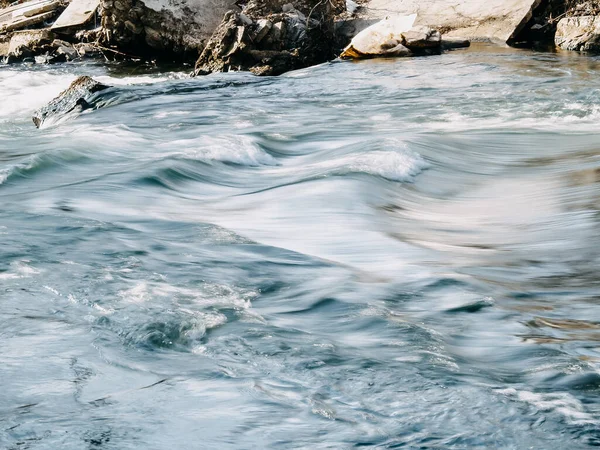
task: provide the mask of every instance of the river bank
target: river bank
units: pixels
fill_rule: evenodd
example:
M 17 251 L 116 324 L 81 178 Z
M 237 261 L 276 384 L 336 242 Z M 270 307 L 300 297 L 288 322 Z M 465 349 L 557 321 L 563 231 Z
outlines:
M 416 13 L 415 26 L 430 29 L 450 38 L 460 37 L 476 41 L 488 41 L 524 47 L 550 48 L 554 46 L 570 50 L 592 52 L 600 50 L 600 20 L 595 19 L 600 7 L 594 0 L 576 4 L 569 0 L 517 0 L 510 4 L 494 1 L 486 2 L 443 0 L 397 0 L 390 2 L 379 0 L 344 3 L 340 0 L 324 2 L 313 0 L 257 0 L 236 4 L 223 0 L 187 0 L 177 5 L 157 0 L 148 1 L 77 0 L 67 3 L 51 0 L 31 0 L 4 11 L 19 10 L 12 15 L 0 12 L 0 56 L 7 63 L 25 62 L 52 63 L 92 58 L 119 60 L 176 62 L 185 65 L 195 65 L 194 75 L 233 70 L 249 70 L 260 75 L 274 75 L 334 59 L 357 34 L 385 18 Z M 10 23 L 28 23 L 37 20 L 32 26 L 35 30 L 9 31 L 17 26 Z M 384 37 L 378 45 L 387 45 Z

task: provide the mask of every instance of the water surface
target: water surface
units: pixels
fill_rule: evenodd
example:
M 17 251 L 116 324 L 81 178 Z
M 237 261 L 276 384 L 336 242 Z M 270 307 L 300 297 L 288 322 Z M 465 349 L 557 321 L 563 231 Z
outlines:
M 231 73 L 188 80 L 183 73 L 156 71 L 129 73 L 114 67 L 75 64 L 0 68 L 0 448 L 12 449 L 159 449 L 270 448 L 575 449 L 600 445 L 600 320 L 598 263 L 600 256 L 600 59 L 576 55 L 476 46 L 470 49 L 425 58 L 332 63 L 270 79 Z M 106 107 L 36 129 L 30 115 L 83 73 L 115 86 L 101 95 Z

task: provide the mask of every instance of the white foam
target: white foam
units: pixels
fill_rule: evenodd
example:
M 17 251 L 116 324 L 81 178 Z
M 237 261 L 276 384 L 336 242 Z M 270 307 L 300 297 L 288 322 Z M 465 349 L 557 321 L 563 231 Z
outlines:
M 143 281 L 138 283 L 137 283 L 131 288 L 126 290 L 120 291 L 118 295 L 125 301 L 129 303 L 140 304 L 146 302 L 150 298 L 150 294 L 147 282 Z
M 238 136 L 203 136 L 193 139 L 179 140 L 161 144 L 160 147 L 169 149 L 167 156 L 181 156 L 207 162 L 216 161 L 254 167 L 259 166 L 274 166 L 278 164 L 277 160 L 272 156 L 260 148 L 252 138 L 247 136 L 240 135 Z
M 504 395 L 528 404 L 541 411 L 546 412 L 554 412 L 561 415 L 572 424 L 599 424 L 600 421 L 596 419 L 590 414 L 585 412 L 583 404 L 578 400 L 566 392 L 548 393 L 536 393 L 528 391 L 519 391 L 513 388 L 509 388 L 495 391 L 499 394 Z
M 534 103 L 530 105 L 523 105 L 518 109 L 498 110 L 493 117 L 477 117 L 453 111 L 449 111 L 438 118 L 416 126 L 431 130 L 451 131 L 497 129 L 530 130 L 580 132 L 589 132 L 592 125 L 596 124 L 600 118 L 600 105 L 571 102 L 555 105 L 552 112 L 540 112 L 541 105 Z
M 22 261 L 17 261 L 10 264 L 11 270 L 0 274 L 0 280 L 18 279 L 23 278 L 27 278 L 40 273 L 39 270 L 29 265 L 30 261 L 26 260 L 20 260 Z
M 31 115 L 34 110 L 43 106 L 68 87 L 73 80 L 75 76 L 67 74 L 55 74 L 44 72 L 22 70 L 24 71 L 0 71 L 0 84 L 2 87 L 2 108 L 0 108 L 0 120 L 8 120 L 12 121 L 16 118 L 21 118 L 30 120 Z
M 108 76 L 94 76 L 94 79 L 102 83 L 115 86 L 138 85 L 154 84 L 160 82 L 189 78 L 189 74 L 185 72 L 174 72 L 167 75 L 154 76 L 150 75 L 141 75 L 129 77 L 119 77 L 119 78 Z
M 32 113 L 37 109 L 45 105 L 70 85 L 76 79 L 77 74 L 52 71 L 29 70 L 22 68 L 18 70 L 0 70 L 0 86 L 2 86 L 2 108 L 0 108 L 0 122 L 4 121 L 25 120 L 30 121 Z M 175 79 L 185 78 L 186 74 L 182 73 L 173 73 L 166 76 L 141 76 L 118 78 L 107 76 L 93 76 L 96 80 L 109 85 L 125 85 L 148 84 Z
M 148 302 L 157 297 L 168 298 L 185 298 L 192 301 L 197 305 L 203 307 L 228 307 L 240 310 L 247 310 L 251 308 L 251 301 L 258 296 L 257 292 L 250 290 L 246 290 L 219 284 L 206 283 L 194 288 L 175 286 L 166 282 L 159 282 L 143 280 L 136 282 L 133 286 L 128 289 L 121 290 L 118 294 L 124 301 L 128 303 L 139 304 Z
M 343 171 L 365 173 L 378 176 L 393 181 L 409 181 L 427 167 L 427 163 L 417 154 L 410 154 L 407 152 L 385 151 L 377 151 L 373 152 L 349 156 L 333 162 L 339 164 L 338 169 Z

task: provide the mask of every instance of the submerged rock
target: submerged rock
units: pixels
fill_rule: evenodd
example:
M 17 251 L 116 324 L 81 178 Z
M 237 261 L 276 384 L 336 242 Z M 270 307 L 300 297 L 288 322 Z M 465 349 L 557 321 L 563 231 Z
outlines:
M 578 16 L 574 17 L 563 18 L 558 22 L 555 37 L 555 44 L 559 47 L 565 50 L 585 51 L 596 52 L 600 51 L 600 16 Z
M 343 9 L 342 1 L 299 0 L 294 3 L 286 3 L 276 0 L 251 0 L 241 12 L 228 11 L 196 63 L 194 75 L 204 75 L 215 72 L 223 72 L 233 70 L 248 70 L 258 75 L 277 75 L 287 71 L 322 63 L 335 56 L 333 24 L 335 15 Z
M 74 81 L 67 89 L 45 106 L 36 111 L 32 117 L 33 121 L 37 128 L 40 128 L 43 123 L 50 119 L 57 119 L 79 108 L 81 110 L 89 109 L 92 106 L 88 103 L 94 93 L 107 89 L 109 86 L 100 83 L 88 76 L 81 76 Z

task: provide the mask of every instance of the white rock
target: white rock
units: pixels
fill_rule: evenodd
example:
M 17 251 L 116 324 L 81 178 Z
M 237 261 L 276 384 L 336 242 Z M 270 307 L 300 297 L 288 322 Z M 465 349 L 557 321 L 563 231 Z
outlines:
M 600 51 L 600 17 L 596 16 L 582 16 L 561 19 L 558 23 L 555 38 L 555 44 L 561 48 L 566 50 L 587 51 Z
M 393 16 L 387 17 L 362 31 L 353 38 L 350 44 L 346 47 L 341 55 L 342 58 L 365 58 L 379 56 L 393 56 L 406 55 L 411 52 L 402 45 L 403 39 L 402 33 L 409 31 L 414 25 L 417 15 L 412 14 L 407 16 Z
M 351 0 L 346 0 L 346 9 L 350 14 L 354 14 L 357 10 L 359 7 L 359 6 L 355 1 Z
M 391 15 L 403 15 L 415 13 L 419 16 L 415 24 L 445 30 L 444 35 L 463 37 L 468 39 L 500 41 L 504 43 L 514 37 L 526 24 L 531 17 L 533 9 L 540 4 L 540 0 L 368 0 L 366 4 L 362 4 L 357 21 L 367 22 L 371 20 L 379 20 Z

